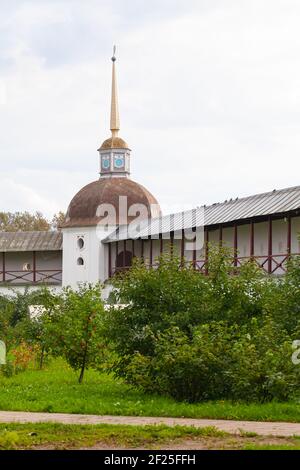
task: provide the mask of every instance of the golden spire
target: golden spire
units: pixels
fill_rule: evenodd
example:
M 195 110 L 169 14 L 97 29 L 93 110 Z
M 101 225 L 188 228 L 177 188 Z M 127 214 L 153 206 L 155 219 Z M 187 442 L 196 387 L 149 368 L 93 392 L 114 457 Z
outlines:
M 116 47 L 115 45 L 113 49 L 112 66 L 112 85 L 111 104 L 111 108 L 110 127 L 112 134 L 112 138 L 117 137 L 120 126 L 119 115 L 118 102 L 117 89 L 116 76 L 115 65 L 116 59 L 115 55 L 116 51 Z

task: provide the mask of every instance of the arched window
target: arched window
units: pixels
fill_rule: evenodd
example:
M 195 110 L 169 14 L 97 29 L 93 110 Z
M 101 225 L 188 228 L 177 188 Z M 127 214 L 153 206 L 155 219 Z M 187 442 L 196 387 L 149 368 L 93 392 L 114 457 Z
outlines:
M 80 250 L 81 249 L 84 247 L 84 239 L 81 237 L 79 237 L 77 241 L 77 244 Z
M 118 254 L 116 258 L 116 270 L 128 269 L 132 264 L 132 259 L 133 257 L 132 252 L 126 250 L 125 252 L 123 251 L 119 253 Z
M 82 257 L 79 257 L 77 260 L 77 265 L 81 265 L 80 266 L 84 265 L 84 261 Z

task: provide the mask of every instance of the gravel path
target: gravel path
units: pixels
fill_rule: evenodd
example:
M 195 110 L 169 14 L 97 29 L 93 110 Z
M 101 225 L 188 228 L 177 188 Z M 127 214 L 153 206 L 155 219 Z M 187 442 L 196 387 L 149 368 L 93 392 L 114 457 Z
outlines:
M 169 426 L 181 425 L 186 426 L 203 427 L 212 426 L 232 434 L 237 434 L 241 431 L 255 433 L 261 436 L 291 436 L 296 435 L 300 436 L 300 423 L 272 422 L 239 421 L 229 420 L 200 419 L 184 418 L 152 417 L 116 416 L 87 415 L 56 413 L 23 412 L 13 411 L 0 411 L 0 422 L 4 423 L 15 422 L 25 423 L 54 422 L 65 424 L 93 424 L 152 425 L 163 424 Z

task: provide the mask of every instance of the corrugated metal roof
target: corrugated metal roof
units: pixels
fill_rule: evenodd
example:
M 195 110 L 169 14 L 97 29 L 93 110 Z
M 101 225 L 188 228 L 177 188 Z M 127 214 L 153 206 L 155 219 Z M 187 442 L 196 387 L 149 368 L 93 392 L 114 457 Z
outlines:
M 274 190 L 270 192 L 255 195 L 238 199 L 226 201 L 222 203 L 210 205 L 205 208 L 205 225 L 212 225 L 222 223 L 231 222 L 235 220 L 248 219 L 248 218 L 287 212 L 293 210 L 300 208 L 300 186 L 279 190 Z
M 119 239 L 123 239 L 130 238 L 128 239 L 146 238 L 150 235 L 154 237 L 160 234 L 168 234 L 171 232 L 177 232 L 183 229 L 190 230 L 194 227 L 204 225 L 204 207 L 193 209 L 186 211 L 167 215 L 159 218 L 155 218 L 150 220 L 146 219 L 138 224 L 132 224 L 128 226 L 123 226 L 113 233 L 119 234 Z M 108 237 L 108 239 L 115 236 L 113 234 Z
M 189 228 L 202 225 L 209 226 L 217 224 L 222 224 L 250 218 L 278 214 L 300 209 L 300 186 L 280 190 L 276 190 L 251 196 L 229 200 L 222 203 L 218 203 L 187 211 L 171 215 L 175 220 L 172 230 L 176 231 L 185 228 Z M 139 235 L 132 237 L 128 234 L 127 227 L 123 226 L 107 237 L 103 242 L 110 242 L 123 239 L 144 237 L 161 233 L 168 231 L 170 215 L 144 222 L 141 226 Z
M 51 251 L 62 250 L 62 236 L 61 232 L 55 231 L 36 231 L 32 232 L 0 232 L 0 252 L 8 252 L 31 251 Z

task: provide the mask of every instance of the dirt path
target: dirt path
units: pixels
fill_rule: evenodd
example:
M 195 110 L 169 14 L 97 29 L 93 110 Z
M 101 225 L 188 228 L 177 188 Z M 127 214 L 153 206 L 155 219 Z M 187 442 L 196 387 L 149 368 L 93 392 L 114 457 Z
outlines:
M 12 411 L 0 411 L 0 422 L 10 423 L 11 422 L 29 423 L 46 422 L 56 422 L 64 424 L 111 424 L 134 425 L 152 425 L 163 424 L 169 426 L 181 425 L 186 426 L 202 427 L 213 426 L 223 431 L 233 434 L 239 434 L 240 431 L 248 433 L 255 433 L 260 436 L 280 436 L 284 437 L 296 435 L 300 436 L 300 423 L 272 422 L 239 421 L 227 420 L 200 419 L 182 418 L 154 417 L 113 416 L 89 415 L 54 413 L 24 412 Z

